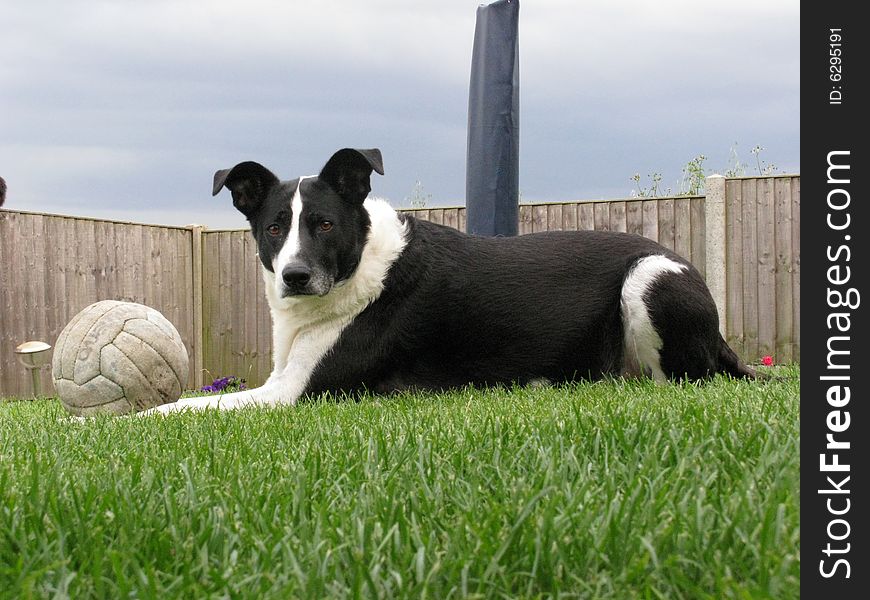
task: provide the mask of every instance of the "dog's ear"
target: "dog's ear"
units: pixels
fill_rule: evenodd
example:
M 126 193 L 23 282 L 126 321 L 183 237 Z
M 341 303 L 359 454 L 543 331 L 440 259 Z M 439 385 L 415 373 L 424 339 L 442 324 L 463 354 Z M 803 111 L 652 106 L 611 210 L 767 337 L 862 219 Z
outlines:
M 320 179 L 324 181 L 347 202 L 360 204 L 364 201 L 371 189 L 370 176 L 373 170 L 383 176 L 384 172 L 381 152 L 377 149 L 371 149 L 361 150 L 346 148 L 336 152 L 325 165 L 319 175 Z
M 217 195 L 225 185 L 231 191 L 234 205 L 239 211 L 249 217 L 257 211 L 271 188 L 280 181 L 270 170 L 255 162 L 247 161 L 238 164 L 230 169 L 220 170 L 215 173 L 213 185 L 213 196 Z

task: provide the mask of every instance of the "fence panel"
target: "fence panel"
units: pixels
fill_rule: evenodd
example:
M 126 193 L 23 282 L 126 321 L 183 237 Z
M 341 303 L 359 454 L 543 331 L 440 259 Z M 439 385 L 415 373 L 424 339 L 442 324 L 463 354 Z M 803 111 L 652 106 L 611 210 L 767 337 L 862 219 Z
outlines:
M 53 345 L 61 330 L 76 313 L 93 302 L 108 299 L 138 302 L 154 307 L 176 326 L 190 353 L 193 346 L 193 298 L 191 286 L 192 260 L 191 231 L 184 228 L 163 227 L 3 210 L 0 214 L 0 396 L 28 396 L 31 390 L 29 376 L 14 354 L 15 347 L 24 341 L 39 340 Z M 41 370 L 42 393 L 53 393 L 49 368 Z
M 726 181 L 726 266 L 727 314 L 726 339 L 747 361 L 754 362 L 766 355 L 772 356 L 777 363 L 800 362 L 800 176 L 793 175 L 767 177 L 730 179 Z
M 215 378 L 233 375 L 246 379 L 250 385 L 258 385 L 265 381 L 271 370 L 271 317 L 265 297 L 265 288 L 255 242 L 248 230 L 218 231 L 205 230 L 203 234 L 203 355 L 204 381 L 208 383 Z

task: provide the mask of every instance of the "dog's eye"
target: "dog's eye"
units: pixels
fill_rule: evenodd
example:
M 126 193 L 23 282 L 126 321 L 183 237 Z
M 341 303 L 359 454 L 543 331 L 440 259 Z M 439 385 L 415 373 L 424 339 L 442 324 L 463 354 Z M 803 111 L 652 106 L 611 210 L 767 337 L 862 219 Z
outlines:
M 266 229 L 266 230 L 269 235 L 276 236 L 280 234 L 280 226 L 277 224 L 270 224 Z
M 322 221 L 319 226 L 321 231 L 326 232 L 330 231 L 333 227 L 333 223 L 329 221 Z

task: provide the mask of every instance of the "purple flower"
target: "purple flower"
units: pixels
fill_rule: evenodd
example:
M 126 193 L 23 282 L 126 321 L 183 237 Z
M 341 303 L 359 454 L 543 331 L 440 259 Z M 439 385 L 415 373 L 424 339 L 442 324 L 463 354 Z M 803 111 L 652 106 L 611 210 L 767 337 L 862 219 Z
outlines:
M 246 389 L 246 380 L 233 376 L 226 376 L 215 379 L 210 385 L 203 386 L 200 391 L 213 393 L 235 391 Z

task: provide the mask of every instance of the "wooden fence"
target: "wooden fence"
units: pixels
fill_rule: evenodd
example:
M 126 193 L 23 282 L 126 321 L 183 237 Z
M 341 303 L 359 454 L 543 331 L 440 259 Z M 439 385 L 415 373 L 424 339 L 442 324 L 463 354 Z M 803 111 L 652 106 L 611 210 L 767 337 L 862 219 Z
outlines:
M 17 345 L 27 340 L 41 340 L 53 345 L 62 328 L 81 309 L 100 299 L 113 299 L 139 302 L 156 308 L 175 325 L 191 353 L 195 352 L 193 314 L 193 269 L 191 231 L 185 228 L 156 226 L 0 210 L 0 395 L 27 395 L 30 389 L 30 379 L 13 354 Z M 42 369 L 42 389 L 47 392 L 53 391 L 49 369 Z
M 725 181 L 725 229 L 726 254 L 724 264 L 726 282 L 725 289 L 726 338 L 738 354 L 750 360 L 769 354 L 781 363 L 800 362 L 800 177 L 779 177 L 729 179 Z
M 177 228 L 0 210 L 0 397 L 29 395 L 29 378 L 14 356 L 14 347 L 33 338 L 53 344 L 61 329 L 75 313 L 96 300 L 109 298 L 139 302 L 159 309 L 178 329 L 191 355 L 191 387 L 197 387 L 221 375 L 244 376 L 252 386 L 262 383 L 271 371 L 271 323 L 254 242 L 247 230 L 211 231 L 199 227 Z M 520 206 L 520 234 L 553 230 L 611 230 L 642 234 L 685 256 L 704 274 L 720 307 L 727 339 L 741 356 L 752 363 L 769 354 L 778 362 L 800 362 L 800 179 L 798 175 L 760 178 L 708 179 L 708 197 L 689 197 L 611 200 L 525 205 Z M 413 216 L 465 230 L 465 208 L 407 209 Z M 42 374 L 43 390 L 52 390 L 48 368 Z

